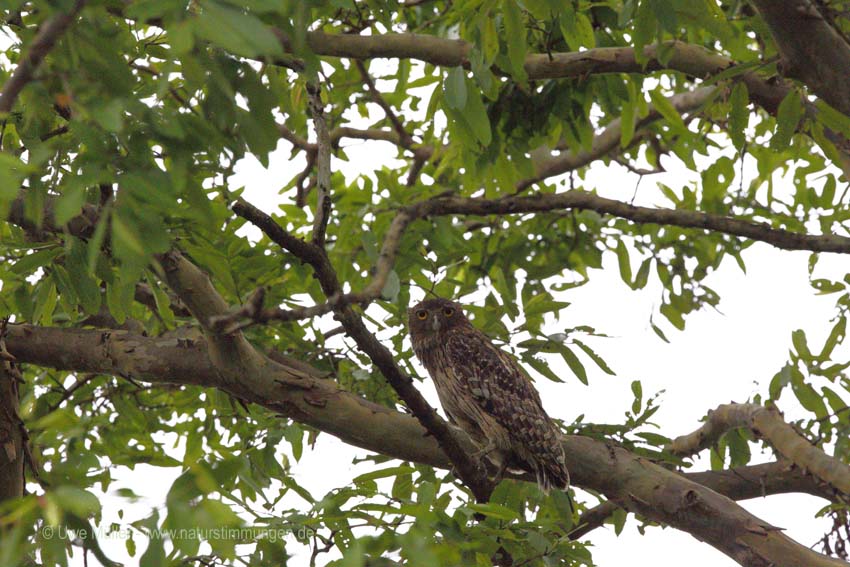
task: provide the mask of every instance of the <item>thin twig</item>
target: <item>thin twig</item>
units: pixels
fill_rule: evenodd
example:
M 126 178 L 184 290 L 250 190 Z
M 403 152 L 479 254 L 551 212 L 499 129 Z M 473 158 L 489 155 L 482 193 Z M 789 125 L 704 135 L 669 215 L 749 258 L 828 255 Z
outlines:
M 74 20 L 84 4 L 84 0 L 77 0 L 70 12 L 57 14 L 48 20 L 39 30 L 25 55 L 20 61 L 13 74 L 5 84 L 0 92 L 0 112 L 9 112 L 12 108 L 17 97 L 26 84 L 32 81 L 36 70 L 58 39 L 66 30 Z
M 381 107 L 399 137 L 399 145 L 405 148 L 409 148 L 412 142 L 412 138 L 403 125 L 401 121 L 382 95 L 377 89 L 374 82 L 364 64 L 362 60 L 353 60 L 356 66 L 361 75 L 372 100 Z

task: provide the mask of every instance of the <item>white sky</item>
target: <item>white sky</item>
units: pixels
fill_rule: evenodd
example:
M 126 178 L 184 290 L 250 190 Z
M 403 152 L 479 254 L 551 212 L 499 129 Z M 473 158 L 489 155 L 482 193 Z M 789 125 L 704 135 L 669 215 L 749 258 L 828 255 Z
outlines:
M 769 380 L 787 360 L 792 330 L 802 328 L 817 349 L 831 328 L 834 300 L 829 296 L 815 296 L 807 281 L 807 253 L 779 251 L 758 243 L 744 254 L 748 272 L 744 275 L 731 258 L 705 282 L 722 296 L 719 311 L 709 310 L 689 315 L 685 332 L 677 332 L 656 312 L 660 304 L 660 286 L 652 274 L 648 287 L 633 293 L 621 282 L 614 254 L 606 256 L 604 269 L 592 272 L 590 284 L 556 296 L 573 303 L 560 314 L 559 325 L 551 325 L 551 332 L 578 325 L 590 325 L 612 337 L 586 340 L 618 374 L 608 377 L 587 360 L 590 386 L 569 378 L 562 384 L 536 380 L 548 412 L 570 423 L 577 414 L 585 414 L 590 422 L 619 422 L 632 401 L 631 380 L 642 379 L 645 398 L 662 389 L 661 408 L 653 418 L 661 433 L 671 437 L 692 431 L 707 411 L 722 403 L 747 401 L 754 393 L 766 393 Z M 714 549 L 675 529 L 649 528 L 642 537 L 631 517 L 623 534 L 617 538 L 610 528 L 599 528 L 589 536 L 597 566 L 616 567 L 644 558 L 656 567 L 679 567 L 686 556 L 690 567 L 730 567 L 737 564 Z M 369 469 L 370 465 L 351 466 L 352 458 L 364 453 L 322 434 L 314 450 L 306 449 L 301 461 L 292 466 L 292 475 L 316 497 L 350 482 L 353 477 Z M 775 496 L 741 503 L 769 523 L 786 528 L 788 535 L 804 545 L 813 545 L 827 529 L 827 522 L 812 517 L 826 503 L 812 496 Z M 304 165 L 302 156 L 289 162 L 290 145 L 282 141 L 267 171 L 251 158 L 243 161 L 230 181 L 232 187 L 246 186 L 245 198 L 271 214 L 276 204 L 290 198 L 276 195 L 279 187 Z M 140 466 L 134 472 L 124 471 L 111 489 L 129 486 L 146 498 L 133 505 L 109 496 L 104 501 L 104 520 L 114 519 L 117 507 L 126 510 L 122 525 L 144 516 L 152 506 L 161 508 L 176 472 Z M 349 162 L 334 160 L 333 166 L 349 175 L 393 164 L 394 148 L 382 142 L 345 142 Z M 609 168 L 593 167 L 583 187 L 609 197 L 630 200 L 637 178 L 617 165 Z M 676 187 L 694 175 L 668 162 L 669 173 L 643 179 L 635 204 L 659 205 L 655 184 L 660 181 Z M 128 557 L 122 540 L 102 540 L 102 545 L 109 556 L 128 565 L 136 563 L 146 544 L 141 539 L 135 560 Z M 818 269 L 826 273 L 840 273 L 837 259 L 824 255 Z M 662 342 L 649 327 L 650 313 L 664 329 L 671 344 Z M 793 417 L 796 410 L 787 394 L 780 401 L 780 408 Z M 434 406 L 439 403 L 429 380 L 421 388 Z M 835 355 L 838 362 L 847 359 L 847 348 L 838 348 Z M 556 360 L 554 370 L 564 377 L 571 374 Z M 309 554 L 300 554 L 291 564 L 306 564 Z M 709 468 L 705 458 L 693 470 Z M 320 564 L 336 556 L 323 555 Z M 288 454 L 288 444 L 282 443 L 281 450 Z M 78 553 L 74 565 L 83 565 Z

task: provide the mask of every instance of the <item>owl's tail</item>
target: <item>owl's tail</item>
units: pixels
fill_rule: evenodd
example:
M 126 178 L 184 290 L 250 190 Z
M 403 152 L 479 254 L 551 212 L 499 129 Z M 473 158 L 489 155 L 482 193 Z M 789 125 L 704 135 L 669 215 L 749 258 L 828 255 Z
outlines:
M 537 483 L 542 490 L 548 493 L 551 489 L 562 490 L 569 488 L 570 482 L 569 473 L 563 460 L 562 454 L 560 459 L 548 459 L 547 461 L 539 463 L 535 471 Z

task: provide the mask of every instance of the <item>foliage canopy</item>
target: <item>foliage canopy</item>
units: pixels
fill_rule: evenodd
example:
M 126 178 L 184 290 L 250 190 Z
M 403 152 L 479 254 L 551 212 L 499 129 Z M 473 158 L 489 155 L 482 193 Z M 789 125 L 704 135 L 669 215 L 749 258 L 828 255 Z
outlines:
M 268 535 L 288 530 L 315 551 L 335 549 L 339 565 L 590 565 L 586 534 L 607 519 L 621 529 L 627 513 L 692 533 L 745 565 L 840 565 L 770 530 L 731 501 L 775 492 L 800 491 L 826 498 L 839 525 L 850 493 L 846 363 L 831 357 L 845 336 L 849 281 L 816 276 L 818 253 L 849 253 L 846 171 L 850 168 L 850 46 L 845 3 L 685 1 L 418 0 L 302 2 L 205 0 L 4 2 L 0 153 L 0 314 L 11 321 L 2 331 L 0 439 L 7 453 L 0 465 L 0 565 L 67 565 L 75 544 L 110 566 L 95 537 L 47 538 L 43 526 L 66 526 L 78 533 L 106 531 L 96 491 L 109 492 L 116 466 L 182 467 L 163 507 L 125 527 L 127 551 L 145 567 L 186 564 L 283 565 L 294 544 Z M 417 376 L 404 330 L 407 306 L 426 291 L 457 299 L 483 289 L 470 309 L 476 325 L 511 350 L 539 378 L 570 381 L 550 365 L 558 357 L 582 383 L 610 368 L 593 350 L 586 325 L 546 334 L 574 287 L 591 283 L 606 254 L 616 257 L 624 285 L 639 290 L 656 278 L 664 289 L 651 325 L 658 335 L 684 329 L 689 314 L 721 300 L 703 281 L 726 260 L 745 266 L 742 251 L 754 241 L 811 253 L 812 287 L 837 298 L 833 330 L 824 345 L 811 345 L 801 331 L 794 334 L 789 362 L 751 403 L 719 407 L 698 433 L 673 440 L 649 426 L 657 406 L 635 381 L 633 411 L 617 425 L 564 424 L 574 482 L 606 498 L 602 505 L 511 480 L 485 491 L 464 444 L 424 402 L 406 376 Z M 373 452 L 374 470 L 323 496 L 309 493 L 294 480 L 282 443 L 296 460 L 321 431 Z M 291 179 L 267 179 L 274 207 L 247 202 L 230 180 L 242 160 L 254 158 L 267 167 L 289 156 L 305 167 Z M 350 140 L 397 149 L 396 160 L 376 170 L 344 163 Z M 589 168 L 623 167 L 646 180 L 642 186 L 603 191 Z M 785 394 L 808 412 L 792 429 L 770 405 Z M 713 471 L 680 476 L 690 455 L 711 446 Z M 778 461 L 752 466 L 749 442 L 764 442 Z M 652 183 L 652 175 L 669 168 L 684 172 L 677 185 Z M 192 537 L 154 537 L 158 530 L 198 528 Z M 211 529 L 256 527 L 226 538 Z M 281 504 L 293 492 L 299 505 Z M 132 501 L 142 490 L 117 495 Z

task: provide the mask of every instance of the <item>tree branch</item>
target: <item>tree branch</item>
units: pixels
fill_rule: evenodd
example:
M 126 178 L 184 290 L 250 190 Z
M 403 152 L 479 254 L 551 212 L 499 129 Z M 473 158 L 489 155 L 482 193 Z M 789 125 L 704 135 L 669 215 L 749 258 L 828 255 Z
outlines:
M 520 181 L 515 185 L 516 192 L 520 192 L 538 182 L 554 176 L 578 169 L 604 156 L 619 147 L 621 138 L 622 124 L 621 119 L 617 118 L 610 123 L 600 134 L 594 137 L 590 150 L 566 151 L 557 156 L 546 158 L 535 164 L 535 174 L 531 177 Z M 700 87 L 693 91 L 674 95 L 667 100 L 681 113 L 687 112 L 700 107 L 708 102 L 717 92 L 716 87 Z M 635 125 L 635 140 L 641 136 L 640 129 L 662 117 L 655 108 L 650 105 L 650 110 L 645 118 L 639 119 Z
M 644 47 L 645 62 L 639 62 L 632 47 L 605 47 L 576 52 L 553 52 L 527 55 L 524 66 L 529 79 L 549 79 L 611 73 L 648 73 L 661 70 L 677 71 L 699 78 L 706 78 L 735 65 L 735 61 L 699 46 L 677 41 L 671 41 Z M 471 44 L 462 40 L 445 39 L 432 36 L 407 33 L 393 33 L 374 35 L 331 34 L 317 31 L 307 33 L 308 46 L 318 55 L 357 59 L 383 58 L 414 59 L 440 66 L 467 66 Z M 751 71 L 741 75 L 753 100 L 771 114 L 775 114 L 780 103 L 788 92 L 790 87 L 783 82 L 769 81 Z M 284 48 L 290 50 L 291 42 L 279 32 Z M 664 61 L 659 60 L 659 53 L 664 53 Z
M 330 292 L 327 303 L 299 309 L 283 309 L 279 308 L 263 309 L 251 314 L 252 322 L 266 322 L 274 320 L 287 321 L 316 317 L 341 308 L 356 304 L 364 305 L 380 298 L 394 264 L 401 238 L 412 217 L 405 211 L 400 211 L 391 224 L 384 239 L 370 283 L 359 292 L 343 294 L 339 291 Z M 259 227 L 271 240 L 313 266 L 320 265 L 324 263 L 311 245 L 293 236 L 286 231 L 268 215 L 240 198 L 231 206 L 234 212 Z M 220 332 L 231 332 L 243 326 L 235 324 L 238 319 L 248 314 L 238 311 L 216 318 L 214 324 Z M 336 275 L 328 273 L 326 277 L 328 282 L 336 280 Z M 333 287 L 340 291 L 340 287 L 337 282 Z
M 722 434 L 735 428 L 747 428 L 770 444 L 784 457 L 800 467 L 810 472 L 816 477 L 830 484 L 846 496 L 850 498 L 850 467 L 829 455 L 796 432 L 793 427 L 784 421 L 778 409 L 754 404 L 725 404 L 708 413 L 705 424 L 694 432 L 674 439 L 668 449 L 675 454 L 685 456 L 691 455 L 715 444 Z
M 325 242 L 326 232 L 332 205 L 330 196 L 331 170 L 330 164 L 331 158 L 331 142 L 326 121 L 324 107 L 318 82 L 310 82 L 307 86 L 310 108 L 317 136 L 317 153 L 316 158 L 317 168 L 317 203 L 313 226 L 312 243 L 322 248 Z
M 410 377 L 404 374 L 396 364 L 390 351 L 375 338 L 349 304 L 335 306 L 336 316 L 348 334 L 379 370 L 425 429 L 436 439 L 453 463 L 459 477 L 472 491 L 477 500 L 487 501 L 493 485 L 487 478 L 486 474 L 470 456 L 470 452 L 460 444 L 454 431 L 431 407 L 414 386 Z M 241 200 L 233 204 L 233 210 L 248 220 L 257 221 L 257 225 L 276 243 L 312 266 L 322 289 L 330 303 L 343 295 L 339 281 L 324 249 L 313 243 L 308 243 L 291 235 L 266 214 Z M 379 266 L 392 265 L 397 246 L 391 246 L 392 251 L 382 250 L 378 262 Z M 363 292 L 364 297 L 384 288 L 377 276 Z M 401 213 L 397 218 L 407 218 L 406 213 Z M 386 236 L 384 249 L 391 236 Z M 403 231 L 402 226 L 398 231 L 399 237 Z M 394 234 L 392 225 L 389 234 Z
M 54 15 L 42 25 L 29 47 L 26 54 L 22 57 L 12 76 L 6 81 L 0 94 L 0 112 L 9 112 L 12 108 L 17 97 L 21 91 L 33 78 L 36 70 L 60 37 L 72 23 L 84 4 L 84 0 L 77 0 L 69 12 Z
M 781 54 L 780 70 L 785 76 L 798 79 L 810 87 L 815 94 L 846 115 L 850 115 L 850 46 L 842 35 L 819 13 L 817 4 L 807 0 L 790 0 L 783 2 L 774 2 L 767 0 L 755 0 L 753 3 L 766 23 Z
M 402 147 L 407 148 L 411 145 L 412 139 L 405 129 L 401 121 L 391 107 L 386 101 L 378 90 L 365 65 L 361 60 L 355 60 L 354 62 L 366 86 L 371 99 L 382 108 L 387 118 L 391 123 L 398 136 L 399 143 Z
M 850 253 L 850 238 L 837 235 L 813 235 L 797 233 L 775 228 L 763 223 L 697 211 L 634 206 L 620 201 L 609 199 L 582 190 L 572 190 L 561 193 L 526 196 L 515 196 L 497 199 L 464 198 L 451 196 L 423 201 L 409 206 L 405 209 L 413 219 L 439 215 L 479 215 L 483 216 L 543 212 L 564 209 L 590 210 L 630 220 L 637 223 L 667 225 L 708 230 L 764 242 L 785 250 L 806 250 L 816 252 Z
M 19 361 L 65 370 L 125 375 L 152 382 L 199 385 L 218 388 L 241 399 L 257 403 L 293 419 L 340 437 L 345 441 L 376 452 L 436 466 L 448 467 L 450 462 L 416 419 L 367 401 L 339 389 L 334 381 L 319 379 L 307 372 L 294 374 L 273 363 L 233 381 L 226 379 L 209 357 L 205 341 L 144 337 L 122 332 L 34 327 L 29 325 L 10 325 L 7 340 L 8 349 Z M 619 447 L 585 437 L 564 436 L 568 466 L 575 485 L 599 491 L 624 508 L 655 521 L 692 533 L 745 565 L 797 565 L 801 566 L 845 565 L 804 548 L 740 508 L 734 502 L 677 473 L 658 466 Z M 454 438 L 464 451 L 473 451 L 471 442 L 464 436 Z M 767 475 L 763 493 L 768 493 L 773 479 Z M 711 473 L 704 473 L 704 479 L 717 477 Z

